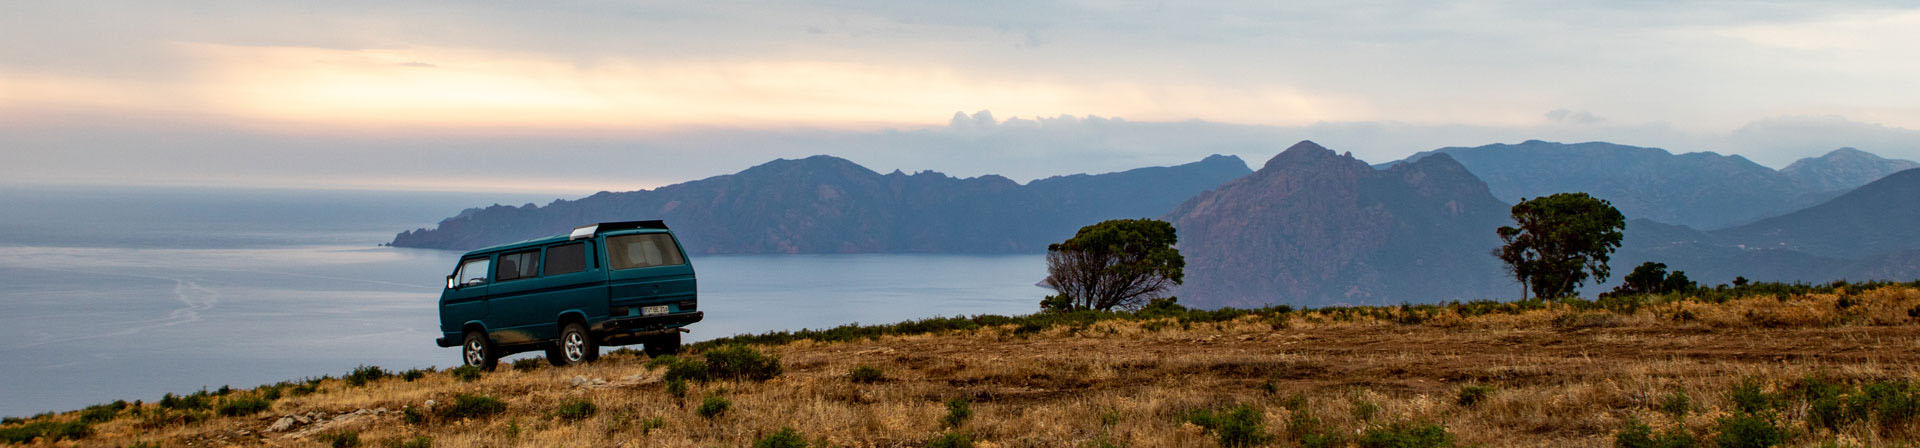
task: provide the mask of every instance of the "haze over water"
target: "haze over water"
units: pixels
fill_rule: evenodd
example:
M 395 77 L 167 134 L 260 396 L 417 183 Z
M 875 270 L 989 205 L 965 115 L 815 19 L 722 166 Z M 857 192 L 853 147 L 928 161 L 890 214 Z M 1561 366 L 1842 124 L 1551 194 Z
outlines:
M 435 346 L 439 286 L 459 254 L 443 251 L 378 247 L 399 230 L 427 226 L 466 207 L 495 203 L 544 202 L 551 198 L 506 194 L 158 188 L 9 187 L 0 191 L 0 208 L 9 216 L 0 222 L 0 360 L 0 415 L 17 416 L 72 409 L 116 399 L 156 399 L 164 392 L 183 393 L 226 385 L 242 387 L 344 372 L 363 364 L 399 369 L 457 364 L 457 352 Z M 1031 313 L 1044 290 L 1033 285 L 1045 274 L 1042 256 L 880 255 L 694 255 L 706 321 L 693 325 L 688 341 L 780 329 L 818 328 L 854 322 L 879 323 L 943 315 Z

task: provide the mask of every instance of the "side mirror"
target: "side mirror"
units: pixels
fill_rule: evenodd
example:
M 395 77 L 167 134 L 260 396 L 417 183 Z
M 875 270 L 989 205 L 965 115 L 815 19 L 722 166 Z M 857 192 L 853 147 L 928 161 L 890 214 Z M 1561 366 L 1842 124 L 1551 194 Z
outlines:
M 450 275 L 446 277 L 446 281 L 447 289 L 455 289 L 459 286 L 456 281 L 454 275 Z

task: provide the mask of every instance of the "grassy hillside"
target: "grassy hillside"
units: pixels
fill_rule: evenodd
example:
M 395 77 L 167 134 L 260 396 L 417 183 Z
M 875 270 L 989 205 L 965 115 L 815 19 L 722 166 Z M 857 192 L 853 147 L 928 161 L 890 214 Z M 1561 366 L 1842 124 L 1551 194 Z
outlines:
M 285 445 L 290 446 L 1001 446 L 1751 446 L 1780 445 L 1914 446 L 1920 435 L 1920 284 L 1726 288 L 1684 297 L 1636 297 L 1595 302 L 1468 303 L 1426 306 L 1199 312 L 1184 310 L 938 319 L 890 325 L 749 336 L 693 346 L 685 357 L 652 360 L 623 350 L 587 367 L 555 368 L 536 361 L 486 374 L 458 371 L 389 373 L 367 368 L 342 377 L 172 398 L 165 403 L 107 405 L 0 424 L 0 440 L 46 445 L 129 446 Z

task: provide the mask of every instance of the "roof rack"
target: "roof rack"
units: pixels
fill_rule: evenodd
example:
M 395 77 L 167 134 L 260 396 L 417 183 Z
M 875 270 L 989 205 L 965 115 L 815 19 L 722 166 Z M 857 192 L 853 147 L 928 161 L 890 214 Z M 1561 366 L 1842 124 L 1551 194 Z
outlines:
M 644 220 L 637 221 L 606 222 L 576 227 L 569 235 L 569 240 L 583 239 L 595 236 L 602 232 L 633 229 L 669 229 L 663 220 Z

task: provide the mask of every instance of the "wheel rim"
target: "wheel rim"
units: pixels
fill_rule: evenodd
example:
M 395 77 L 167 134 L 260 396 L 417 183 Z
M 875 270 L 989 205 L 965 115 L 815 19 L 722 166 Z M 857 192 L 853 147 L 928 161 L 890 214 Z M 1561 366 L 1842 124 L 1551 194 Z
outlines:
M 482 341 L 475 339 L 469 341 L 466 345 L 465 356 L 467 364 L 473 366 L 481 366 L 484 362 L 484 346 Z
M 563 346 L 565 356 L 568 361 L 578 362 L 584 358 L 585 346 L 585 342 L 584 337 L 578 331 L 570 332 L 566 335 Z

